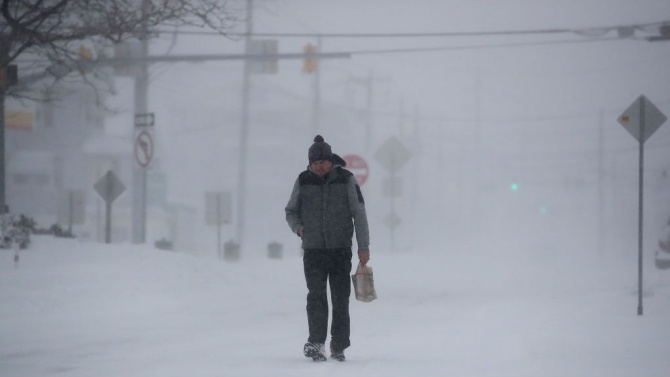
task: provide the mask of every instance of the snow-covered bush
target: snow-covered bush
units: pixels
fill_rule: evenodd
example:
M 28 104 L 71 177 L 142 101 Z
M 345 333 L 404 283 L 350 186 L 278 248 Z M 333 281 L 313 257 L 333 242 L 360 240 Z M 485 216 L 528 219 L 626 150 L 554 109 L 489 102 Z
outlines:
M 30 219 L 23 215 L 9 214 L 2 214 L 0 217 L 0 248 L 5 249 L 11 248 L 15 243 L 18 244 L 21 249 L 27 248 L 30 243 L 30 238 L 31 230 L 34 229 L 35 224 L 34 220 Z

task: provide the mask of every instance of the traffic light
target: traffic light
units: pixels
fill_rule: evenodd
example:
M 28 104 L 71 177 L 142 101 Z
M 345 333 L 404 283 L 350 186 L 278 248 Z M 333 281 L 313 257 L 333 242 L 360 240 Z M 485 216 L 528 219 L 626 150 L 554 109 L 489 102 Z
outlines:
M 318 67 L 318 59 L 314 57 L 305 57 L 303 63 L 303 72 L 308 73 L 313 73 L 317 71 Z M 317 54 L 317 47 L 313 45 L 309 44 L 304 47 L 304 55 L 311 54 Z
M 516 183 L 512 183 L 511 185 L 510 183 L 510 189 L 513 191 L 517 191 L 519 187 L 520 186 Z
M 86 74 L 91 73 L 90 63 L 93 59 L 93 50 L 87 47 L 82 46 L 77 50 L 77 55 L 79 59 L 79 69 L 82 74 Z

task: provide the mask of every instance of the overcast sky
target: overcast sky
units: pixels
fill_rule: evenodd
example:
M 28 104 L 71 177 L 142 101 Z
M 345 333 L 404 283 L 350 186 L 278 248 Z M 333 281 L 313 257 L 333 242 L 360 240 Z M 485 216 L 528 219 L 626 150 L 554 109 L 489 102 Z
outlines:
M 605 207 L 627 209 L 606 214 L 608 218 L 636 218 L 637 143 L 615 120 L 642 93 L 666 113 L 670 115 L 670 77 L 667 73 L 670 41 L 650 43 L 643 38 L 657 34 L 655 27 L 636 28 L 632 37 L 620 40 L 614 27 L 655 24 L 670 19 L 670 4 L 666 1 L 452 1 L 283 1 L 254 1 L 253 31 L 257 33 L 311 33 L 327 35 L 320 39 L 323 52 L 351 52 L 351 58 L 322 61 L 319 67 L 319 125 L 313 125 L 315 75 L 302 73 L 302 60 L 279 61 L 277 73 L 251 77 L 247 208 L 247 222 L 267 234 L 284 240 L 283 209 L 296 174 L 307 165 L 306 152 L 316 132 L 322 133 L 337 153 L 362 155 L 369 163 L 369 179 L 363 188 L 377 233 L 387 239 L 391 200 L 381 190 L 390 174 L 373 158 L 376 151 L 391 136 L 398 137 L 412 153 L 411 161 L 396 173 L 402 178 L 403 195 L 392 203 L 402 221 L 395 234 L 408 245 L 418 242 L 413 235 L 418 224 L 434 233 L 474 216 L 467 229 L 483 229 L 487 220 L 505 218 L 511 209 L 501 207 L 510 184 L 518 180 L 533 189 L 524 200 L 533 213 L 559 207 L 597 211 L 599 183 L 607 186 Z M 156 113 L 160 166 L 170 179 L 168 194 L 174 200 L 202 206 L 204 190 L 237 191 L 242 97 L 242 64 L 238 61 L 158 64 L 151 67 L 150 110 Z M 151 44 L 151 54 L 241 54 L 245 45 L 240 38 L 179 34 L 176 39 L 167 34 Z M 669 162 L 670 126 L 662 127 L 645 145 L 650 186 L 668 188 L 661 177 Z M 111 101 L 128 112 L 110 119 L 108 127 L 114 133 L 127 133 L 132 107 L 132 82 L 119 78 L 119 95 Z M 382 34 L 507 32 L 505 31 L 545 31 L 532 35 L 348 38 L 326 36 L 341 33 Z M 307 43 L 318 44 L 317 37 L 261 37 L 256 39 L 277 39 L 279 53 L 299 53 Z M 670 210 L 654 203 L 655 219 L 665 217 Z M 366 79 L 373 77 L 369 114 Z M 590 217 L 569 210 L 569 217 Z M 654 191 L 647 200 L 661 200 Z M 234 225 L 229 227 L 228 236 L 235 237 Z M 438 49 L 434 51 L 406 51 L 415 49 Z M 243 1 L 234 4 L 243 10 Z M 234 30 L 244 31 L 243 23 Z

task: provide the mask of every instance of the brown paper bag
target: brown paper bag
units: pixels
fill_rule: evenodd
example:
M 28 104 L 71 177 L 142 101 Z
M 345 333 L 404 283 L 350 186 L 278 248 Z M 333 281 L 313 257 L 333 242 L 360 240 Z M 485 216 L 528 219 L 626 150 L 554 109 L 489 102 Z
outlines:
M 370 302 L 378 298 L 376 292 L 374 285 L 373 274 L 372 268 L 368 266 L 363 266 L 359 263 L 355 273 L 351 277 L 354 288 L 356 300 L 364 302 Z

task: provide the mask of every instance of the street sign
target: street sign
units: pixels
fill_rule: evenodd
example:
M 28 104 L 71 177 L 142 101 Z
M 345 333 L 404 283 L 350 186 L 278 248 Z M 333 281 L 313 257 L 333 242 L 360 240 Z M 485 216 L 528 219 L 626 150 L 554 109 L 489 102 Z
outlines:
M 154 126 L 155 121 L 155 117 L 154 113 L 137 113 L 139 114 L 135 114 L 135 127 L 147 127 Z
M 140 167 L 145 168 L 150 164 L 153 156 L 154 150 L 154 144 L 153 139 L 151 135 L 147 130 L 143 130 L 136 135 L 134 146 L 134 152 L 136 161 Z
M 346 163 L 346 169 L 353 173 L 359 186 L 361 186 L 365 183 L 367 179 L 369 174 L 369 170 L 367 162 L 361 157 L 357 155 L 346 155 L 342 157 Z
M 105 243 L 111 243 L 112 204 L 126 189 L 122 182 L 121 182 L 111 170 L 110 170 L 93 186 L 96 191 L 103 199 L 106 203 L 105 228 Z
M 666 117 L 645 96 L 641 96 L 636 100 L 618 118 L 619 123 L 639 142 L 639 177 L 638 200 L 638 315 L 643 315 L 643 215 L 644 203 L 643 199 L 644 189 L 643 185 L 644 181 L 644 142 L 666 121 Z
M 645 142 L 667 119 L 665 115 L 650 101 L 646 97 L 642 95 L 629 106 L 618 118 L 619 123 L 638 141 Z M 642 130 L 640 125 L 644 122 L 644 140 L 641 140 L 641 136 Z
M 396 137 L 391 137 L 379 148 L 375 154 L 375 159 L 391 173 L 395 173 L 411 159 L 411 153 Z
M 105 202 L 110 203 L 114 202 L 126 189 L 124 185 L 110 169 L 94 186 L 94 188 L 96 191 L 102 198 Z

